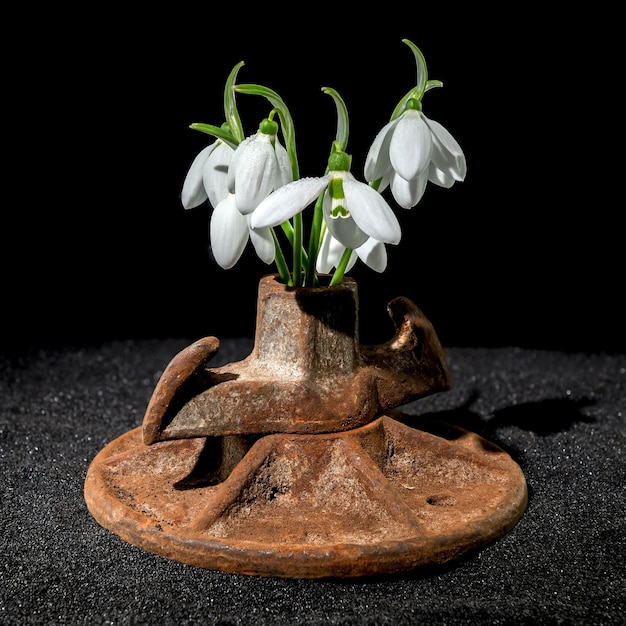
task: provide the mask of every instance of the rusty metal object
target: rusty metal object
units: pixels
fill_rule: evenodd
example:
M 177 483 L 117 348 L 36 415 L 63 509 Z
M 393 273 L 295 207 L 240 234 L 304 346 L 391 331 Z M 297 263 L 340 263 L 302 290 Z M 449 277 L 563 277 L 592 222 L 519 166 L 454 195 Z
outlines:
M 513 527 L 526 508 L 526 484 L 520 469 L 508 454 L 476 435 L 453 427 L 440 429 L 446 437 L 412 427 L 390 416 L 382 416 L 366 426 L 347 432 L 311 435 L 277 434 L 262 436 L 248 448 L 242 437 L 200 438 L 161 442 L 148 447 L 142 442 L 141 427 L 129 432 L 105 447 L 92 464 L 86 482 L 87 505 L 98 522 L 130 543 L 144 549 L 195 566 L 235 573 L 297 578 L 352 577 L 401 572 L 424 565 L 448 562 L 501 537 Z
M 189 358 L 184 351 L 174 359 L 157 385 L 154 397 L 168 396 L 169 402 L 152 402 L 144 419 L 144 439 L 147 445 L 161 440 L 207 436 L 265 433 L 319 433 L 343 431 L 367 424 L 384 410 L 396 407 L 427 394 L 448 389 L 450 383 L 444 352 L 431 324 L 413 303 L 405 298 L 395 298 L 387 307 L 397 330 L 394 337 L 384 345 L 365 347 L 358 344 L 358 307 L 356 282 L 348 277 L 338 287 L 289 289 L 272 275 L 260 280 L 254 350 L 245 360 L 216 368 L 194 368 L 193 376 L 189 377 Z M 205 338 L 205 344 L 216 338 Z
M 499 538 L 515 525 L 527 506 L 527 486 L 519 466 L 500 448 L 465 430 L 395 413 L 392 409 L 427 394 L 449 389 L 450 381 L 444 353 L 430 323 L 410 300 L 398 297 L 388 305 L 396 329 L 392 340 L 378 346 L 361 346 L 358 341 L 358 307 L 356 283 L 349 279 L 334 288 L 289 289 L 270 276 L 260 281 L 254 351 L 244 360 L 213 369 L 207 364 L 220 345 L 215 337 L 206 337 L 186 348 L 170 362 L 154 391 L 142 424 L 109 444 L 94 458 L 85 480 L 85 498 L 90 512 L 100 524 L 136 546 L 194 566 L 247 574 L 299 578 L 350 577 L 399 572 L 427 564 L 444 563 Z

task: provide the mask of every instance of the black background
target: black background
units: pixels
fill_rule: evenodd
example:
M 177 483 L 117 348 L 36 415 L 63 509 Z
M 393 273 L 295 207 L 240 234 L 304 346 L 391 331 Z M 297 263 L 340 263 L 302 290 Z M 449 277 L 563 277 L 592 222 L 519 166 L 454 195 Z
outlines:
M 180 203 L 181 184 L 194 156 L 213 139 L 189 128 L 190 122 L 222 123 L 223 84 L 234 64 L 245 61 L 238 81 L 267 85 L 282 95 L 294 117 L 301 175 L 321 175 L 335 130 L 334 102 L 320 90 L 329 85 L 342 95 L 350 111 L 353 172 L 360 179 L 368 146 L 400 98 L 415 82 L 414 56 L 401 39 L 412 39 L 424 52 L 431 77 L 445 84 L 424 97 L 424 113 L 446 126 L 464 148 L 469 168 L 466 180 L 447 190 L 430 185 L 422 201 L 410 211 L 397 208 L 404 239 L 389 251 L 388 271 L 380 275 L 361 265 L 350 272 L 359 282 L 362 342 L 383 341 L 393 332 L 384 307 L 394 295 L 412 298 L 432 322 L 445 346 L 512 346 L 573 351 L 626 351 L 622 304 L 624 262 L 621 194 L 623 155 L 618 154 L 617 77 L 609 69 L 621 53 L 610 29 L 617 18 L 607 13 L 549 16 L 527 4 L 502 10 L 378 6 L 377 13 L 323 6 L 288 12 L 278 6 L 252 12 L 237 6 L 124 11 L 90 5 L 90 13 L 39 13 L 6 21 L 18 41 L 5 58 L 5 225 L 3 231 L 2 347 L 7 350 L 147 337 L 253 336 L 258 277 L 271 271 L 248 248 L 236 268 L 225 272 L 212 261 L 208 248 L 208 205 L 185 212 Z M 238 100 L 247 135 L 270 109 L 261 97 L 241 95 Z

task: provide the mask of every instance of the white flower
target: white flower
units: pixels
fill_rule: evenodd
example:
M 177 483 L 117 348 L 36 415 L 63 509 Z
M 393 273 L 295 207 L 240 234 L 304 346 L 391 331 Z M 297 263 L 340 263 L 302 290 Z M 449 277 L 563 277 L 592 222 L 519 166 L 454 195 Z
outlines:
M 275 245 L 269 228 L 252 230 L 249 225 L 249 216 L 245 216 L 237 209 L 235 196 L 228 191 L 228 175 L 229 167 L 235 152 L 227 143 L 217 140 L 199 153 L 192 163 L 184 182 L 181 197 L 182 204 L 187 209 L 197 207 L 207 199 L 214 209 L 211 215 L 209 231 L 212 253 L 217 263 L 226 270 L 232 268 L 240 258 L 248 241 L 251 241 L 258 256 L 267 264 L 272 263 L 275 257 Z
M 383 191 L 389 184 L 393 197 L 401 207 L 410 208 L 416 205 L 423 195 L 428 181 L 443 187 L 451 187 L 455 182 L 464 180 L 466 173 L 466 161 L 461 147 L 451 134 L 439 122 L 429 119 L 420 109 L 420 103 L 416 100 L 408 100 L 406 109 L 400 116 L 385 125 L 377 135 L 369 150 L 366 160 L 364 173 L 367 181 L 371 182 L 382 179 L 379 190 Z
M 209 231 L 212 253 L 217 263 L 226 270 L 232 268 L 240 258 L 249 240 L 260 259 L 269 264 L 275 260 L 275 243 L 269 227 L 252 229 L 250 225 L 250 215 L 258 203 L 274 189 L 292 180 L 292 171 L 288 154 L 276 137 L 277 123 L 264 119 L 257 134 L 247 138 L 235 149 L 218 140 L 200 152 L 194 160 L 184 182 L 181 197 L 184 208 L 193 208 L 208 199 L 214 209 L 211 215 Z
M 184 181 L 180 199 L 185 209 L 190 209 L 198 206 L 208 199 L 213 208 L 228 194 L 227 181 L 227 174 L 230 161 L 234 151 L 229 145 L 218 140 L 202 150 L 196 157 L 192 163 Z
M 327 175 L 316 178 L 303 178 L 292 182 L 278 189 L 264 199 L 257 207 L 252 215 L 251 228 L 273 227 L 285 222 L 304 209 L 326 190 L 323 205 L 325 221 L 329 231 L 345 247 L 355 249 L 361 246 L 371 237 L 380 242 L 398 244 L 401 237 L 400 225 L 392 209 L 378 192 L 367 184 L 358 181 L 348 170 L 331 170 Z
M 346 273 L 353 267 L 358 258 L 373 270 L 382 273 L 386 269 L 387 263 L 387 252 L 384 244 L 370 237 L 364 244 L 352 251 L 350 258 L 345 270 Z M 328 230 L 326 230 L 321 245 L 316 264 L 316 270 L 321 273 L 330 273 L 333 267 L 337 267 L 346 249 L 340 242 L 336 240 Z
M 249 239 L 251 241 L 259 258 L 267 264 L 273 263 L 275 256 L 275 245 L 269 228 L 264 228 L 253 230 L 249 227 L 250 217 L 243 214 L 237 209 L 235 195 L 228 193 L 224 199 L 217 204 L 211 216 L 210 223 L 210 238 L 213 255 L 217 263 L 224 269 L 231 269 L 240 258 Z
M 259 132 L 247 138 L 238 145 L 232 157 L 228 171 L 228 191 L 235 194 L 237 208 L 244 215 L 252 213 L 260 202 L 274 190 L 293 180 L 292 170 L 288 154 L 286 150 L 280 143 L 275 133 L 265 133 L 261 129 L 269 127 L 263 123 L 267 122 L 277 129 L 277 123 L 265 119 L 261 124 Z

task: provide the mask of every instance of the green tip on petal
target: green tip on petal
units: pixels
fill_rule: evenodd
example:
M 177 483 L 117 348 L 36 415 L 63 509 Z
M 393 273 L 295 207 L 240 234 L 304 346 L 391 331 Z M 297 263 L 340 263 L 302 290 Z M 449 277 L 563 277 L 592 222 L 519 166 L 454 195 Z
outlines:
M 340 218 L 341 219 L 347 219 L 351 214 L 347 211 L 343 205 L 335 205 L 332 209 L 330 213 L 330 217 L 334 219 Z
M 328 188 L 331 198 L 336 200 L 345 199 L 343 188 L 343 183 L 342 178 L 336 177 L 331 179 Z

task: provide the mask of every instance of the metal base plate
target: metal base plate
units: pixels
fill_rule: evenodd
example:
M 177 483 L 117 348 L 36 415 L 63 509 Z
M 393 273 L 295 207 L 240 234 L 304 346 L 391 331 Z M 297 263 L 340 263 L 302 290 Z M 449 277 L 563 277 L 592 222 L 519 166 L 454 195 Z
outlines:
M 356 577 L 407 571 L 421 566 L 445 563 L 500 538 L 514 527 L 527 506 L 527 485 L 522 471 L 505 451 L 475 434 L 447 424 L 427 422 L 418 417 L 389 413 L 362 427 L 347 432 L 324 434 L 274 434 L 255 437 L 230 436 L 174 440 L 144 445 L 141 426 L 115 439 L 96 456 L 88 470 L 84 492 L 88 509 L 100 525 L 137 547 L 193 566 L 235 573 L 293 578 Z

